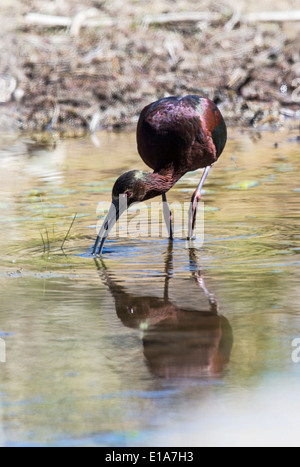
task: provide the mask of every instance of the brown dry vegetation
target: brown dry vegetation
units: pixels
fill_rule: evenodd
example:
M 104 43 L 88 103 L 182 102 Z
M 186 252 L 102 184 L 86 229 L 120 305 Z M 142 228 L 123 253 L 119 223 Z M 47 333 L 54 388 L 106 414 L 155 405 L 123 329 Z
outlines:
M 168 95 L 200 94 L 215 100 L 221 107 L 226 119 L 233 124 L 252 125 L 269 128 L 283 124 L 293 118 L 299 118 L 300 86 L 300 21 L 248 21 L 248 12 L 269 11 L 291 11 L 299 9 L 299 2 L 291 0 L 273 1 L 264 0 L 257 5 L 244 1 L 225 0 L 218 3 L 207 0 L 200 2 L 189 0 L 150 0 L 139 1 L 103 0 L 15 1 L 2 0 L 0 7 L 1 18 L 0 103 L 0 128 L 32 131 L 55 130 L 68 135 L 80 134 L 87 129 L 110 128 L 134 125 L 143 106 L 152 101 Z M 53 25 L 42 24 L 45 18 L 53 18 Z M 153 17 L 159 14 L 169 15 L 175 12 L 175 17 Z M 179 16 L 184 13 L 194 13 L 187 19 Z M 66 25 L 57 24 L 63 17 Z M 29 16 L 37 12 L 39 17 Z

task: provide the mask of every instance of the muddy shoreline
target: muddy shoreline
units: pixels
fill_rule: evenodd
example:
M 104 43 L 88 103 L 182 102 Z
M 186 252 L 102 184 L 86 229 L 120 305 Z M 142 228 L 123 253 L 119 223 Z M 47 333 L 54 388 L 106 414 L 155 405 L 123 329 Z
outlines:
M 65 136 L 76 136 L 101 129 L 133 128 L 142 108 L 150 102 L 168 95 L 200 94 L 213 99 L 220 107 L 229 124 L 267 129 L 289 126 L 300 127 L 300 40 L 299 21 L 283 20 L 281 11 L 276 21 L 262 21 L 262 17 L 236 9 L 230 1 L 216 5 L 209 1 L 203 2 L 195 11 L 195 2 L 154 1 L 150 10 L 150 2 L 85 2 L 85 6 L 74 0 L 68 0 L 60 5 L 44 6 L 17 2 L 13 10 L 4 3 L 0 8 L 2 29 L 1 36 L 2 45 L 0 67 L 0 130 L 53 131 Z

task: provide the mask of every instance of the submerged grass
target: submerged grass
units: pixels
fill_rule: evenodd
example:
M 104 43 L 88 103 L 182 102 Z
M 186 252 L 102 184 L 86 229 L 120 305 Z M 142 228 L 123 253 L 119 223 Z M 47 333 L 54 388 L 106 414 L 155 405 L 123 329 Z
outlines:
M 43 236 L 43 234 L 40 228 L 39 230 L 43 245 L 43 252 L 45 253 L 46 250 L 50 251 L 51 249 L 51 245 L 49 237 L 48 229 L 46 223 L 44 224 L 45 232 Z M 77 216 L 76 212 L 72 219 L 71 223 L 67 232 L 64 238 L 60 247 L 61 250 L 63 250 L 65 244 L 68 239 L 73 226 Z M 55 226 L 53 223 L 53 244 L 55 241 Z M 45 240 L 44 236 L 45 235 L 47 240 L 45 242 Z
M 46 222 L 45 210 L 44 205 L 44 201 L 41 194 L 39 194 L 39 198 L 41 203 L 42 209 L 42 214 L 45 232 L 44 234 L 45 234 L 47 241 L 45 241 L 42 231 L 39 229 L 43 245 L 43 252 L 45 253 L 46 250 L 50 251 L 51 247 L 50 241 L 49 234 Z M 72 219 L 71 223 L 67 232 L 64 238 L 60 247 L 61 251 L 63 248 L 68 238 L 75 221 L 78 214 L 77 212 L 76 212 Z M 53 222 L 52 226 L 52 230 L 53 230 L 52 234 L 53 242 L 55 242 L 55 225 Z
M 44 254 L 46 250 L 46 243 L 45 243 L 43 235 L 40 229 L 39 228 L 40 235 L 43 243 L 44 249 Z
M 75 221 L 77 216 L 77 213 L 76 213 L 73 218 L 71 224 L 65 237 L 61 246 L 61 250 L 63 250 L 64 245 L 69 235 Z

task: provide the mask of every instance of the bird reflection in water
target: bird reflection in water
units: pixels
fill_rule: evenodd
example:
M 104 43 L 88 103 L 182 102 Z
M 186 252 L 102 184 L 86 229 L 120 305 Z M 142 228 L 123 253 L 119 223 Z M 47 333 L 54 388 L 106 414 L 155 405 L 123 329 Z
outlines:
M 180 282 L 186 306 L 169 299 L 170 282 L 173 275 L 173 259 L 172 242 L 170 242 L 165 261 L 165 268 L 164 291 L 162 297 L 152 296 L 146 292 L 130 293 L 117 281 L 106 266 L 103 260 L 99 261 L 95 259 L 100 277 L 114 298 L 117 315 L 124 325 L 131 328 L 143 330 L 143 339 L 144 355 L 148 366 L 152 373 L 159 377 L 172 378 L 187 378 L 218 377 L 222 375 L 229 361 L 233 342 L 232 329 L 227 319 L 219 313 L 219 304 L 215 297 L 207 290 L 204 280 L 197 263 L 195 249 L 189 249 L 189 257 L 190 269 L 193 280 Z M 191 293 L 198 303 L 198 307 L 191 305 Z M 203 297 L 208 305 L 203 306 Z

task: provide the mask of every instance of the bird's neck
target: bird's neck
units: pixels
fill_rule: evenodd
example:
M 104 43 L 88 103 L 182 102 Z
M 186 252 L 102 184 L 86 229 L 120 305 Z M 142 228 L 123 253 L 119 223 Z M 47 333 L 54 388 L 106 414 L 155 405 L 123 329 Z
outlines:
M 149 199 L 154 197 L 165 193 L 181 178 L 182 174 L 170 168 L 171 169 L 160 170 L 162 171 L 147 174 L 146 180 L 147 192 L 145 199 Z

